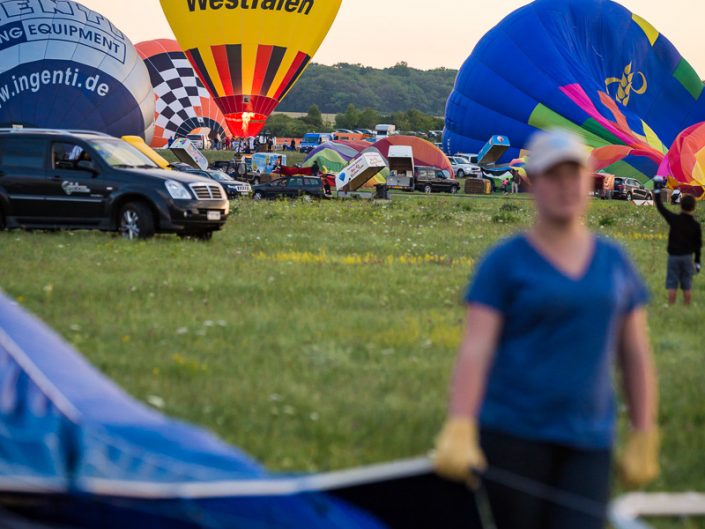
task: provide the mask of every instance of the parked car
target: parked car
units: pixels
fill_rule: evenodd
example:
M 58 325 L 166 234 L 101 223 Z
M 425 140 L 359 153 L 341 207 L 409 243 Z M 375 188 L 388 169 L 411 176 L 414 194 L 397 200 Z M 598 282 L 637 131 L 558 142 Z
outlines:
M 460 183 L 456 180 L 452 178 L 451 174 L 447 171 L 432 167 L 422 166 L 416 166 L 414 170 L 414 189 L 429 194 L 436 192 L 449 193 L 455 194 L 459 192 L 460 188 Z
M 92 229 L 119 232 L 128 239 L 147 238 L 157 233 L 173 233 L 207 239 L 224 225 L 230 212 L 230 205 L 221 186 L 216 182 L 196 175 L 160 169 L 140 151 L 122 140 L 94 132 L 39 129 L 0 129 L 0 227 L 16 228 L 71 229 Z
M 635 200 L 653 200 L 653 193 L 637 180 L 633 178 L 615 178 L 614 183 L 614 190 L 612 194 L 612 198 L 617 199 L 621 199 L 630 201 Z
M 308 133 L 304 135 L 304 136 L 300 144 L 300 152 L 307 153 L 313 150 L 323 143 L 335 140 L 335 135 L 331 133 Z
M 457 178 L 473 177 L 477 178 L 482 176 L 481 168 L 476 164 L 471 163 L 467 158 L 456 156 L 449 156 L 448 158 Z
M 277 179 L 265 184 L 254 185 L 252 191 L 252 196 L 254 200 L 285 198 L 302 198 L 307 199 L 316 198 L 321 199 L 326 197 L 325 187 L 322 179 L 318 177 L 300 176 L 294 176 Z
M 454 156 L 463 158 L 467 160 L 472 164 L 478 165 L 478 154 L 470 153 L 456 153 Z
M 221 170 L 203 170 L 190 168 L 184 172 L 201 176 L 218 182 L 223 187 L 229 199 L 238 199 L 238 198 L 251 195 L 252 191 L 252 186 L 248 183 L 236 180 Z

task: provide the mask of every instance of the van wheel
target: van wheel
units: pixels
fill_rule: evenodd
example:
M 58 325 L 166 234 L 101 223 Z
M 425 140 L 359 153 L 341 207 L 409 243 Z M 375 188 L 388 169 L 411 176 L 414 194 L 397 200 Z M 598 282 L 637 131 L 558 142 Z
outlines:
M 453 187 L 452 187 L 450 192 L 454 195 L 459 193 L 459 187 L 455 186 Z
M 260 191 L 256 191 L 253 195 L 252 199 L 256 201 L 260 201 L 263 199 L 263 195 Z
M 431 194 L 433 190 L 431 185 L 425 185 L 423 189 L 424 193 L 429 194 Z
M 125 238 L 130 240 L 143 239 L 147 239 L 151 237 L 155 234 L 155 224 L 153 215 L 150 209 L 146 204 L 139 202 L 132 202 L 125 205 L 121 210 L 119 220 L 119 232 Z
M 630 191 L 627 195 L 627 201 L 631 202 L 633 200 L 633 196 L 631 192 Z
M 461 179 L 465 177 L 465 174 L 463 170 L 462 169 L 458 171 L 456 177 L 457 175 L 457 178 Z

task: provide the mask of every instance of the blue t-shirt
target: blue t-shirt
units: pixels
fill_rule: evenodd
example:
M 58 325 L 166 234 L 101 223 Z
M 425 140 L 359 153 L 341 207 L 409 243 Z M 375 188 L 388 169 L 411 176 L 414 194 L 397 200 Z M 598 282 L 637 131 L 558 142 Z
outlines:
M 648 302 L 648 290 L 622 247 L 597 237 L 592 258 L 583 278 L 573 279 L 561 272 L 536 249 L 523 234 L 507 240 L 491 250 L 480 265 L 465 298 L 466 302 L 495 309 L 503 315 L 504 321 L 479 419 L 481 426 L 532 440 L 552 442 L 587 449 L 608 449 L 613 443 L 616 418 L 612 373 L 620 326 L 625 316 Z

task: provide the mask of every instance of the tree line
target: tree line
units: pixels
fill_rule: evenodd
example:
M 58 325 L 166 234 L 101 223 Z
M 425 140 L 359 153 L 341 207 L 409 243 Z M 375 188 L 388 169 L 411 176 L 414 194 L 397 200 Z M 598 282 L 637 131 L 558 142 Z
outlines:
M 344 112 L 337 114 L 334 123 L 325 123 L 319 106 L 313 103 L 305 116 L 294 118 L 285 114 L 274 114 L 268 119 L 265 129 L 277 137 L 300 137 L 309 132 L 331 132 L 336 129 L 373 129 L 378 124 L 383 123 L 396 125 L 398 131 L 406 132 L 427 132 L 433 130 L 441 130 L 444 126 L 444 119 L 426 114 L 417 109 L 413 109 L 385 114 L 371 108 L 359 109 L 354 104 L 349 104 Z

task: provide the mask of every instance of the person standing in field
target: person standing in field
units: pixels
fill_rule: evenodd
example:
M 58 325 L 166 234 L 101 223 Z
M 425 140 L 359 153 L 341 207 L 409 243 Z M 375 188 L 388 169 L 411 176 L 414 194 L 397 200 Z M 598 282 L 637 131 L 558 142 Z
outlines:
M 521 177 L 518 170 L 512 170 L 512 194 L 517 194 L 521 191 L 520 190 Z
M 694 275 L 699 274 L 701 267 L 702 232 L 700 223 L 695 219 L 696 201 L 692 195 L 683 195 L 680 201 L 681 214 L 676 214 L 668 210 L 663 203 L 661 192 L 665 182 L 660 178 L 655 181 L 654 195 L 657 209 L 669 225 L 668 259 L 666 284 L 669 305 L 674 305 L 677 300 L 677 293 L 680 288 L 683 292 L 685 306 L 689 306 L 692 302 L 692 288 Z
M 646 306 L 649 296 L 644 283 L 622 247 L 594 235 L 586 228 L 585 219 L 592 184 L 587 152 L 582 142 L 568 131 L 539 132 L 531 141 L 527 170 L 536 205 L 534 227 L 499 244 L 484 257 L 466 294 L 467 312 L 466 325 L 452 384 L 448 419 L 437 440 L 434 462 L 438 475 L 477 486 L 482 479 L 498 529 L 601 529 L 605 527 L 616 420 L 616 407 L 612 376 L 614 363 L 620 367 L 631 427 L 618 463 L 621 476 L 629 486 L 645 485 L 658 477 L 660 436 L 657 424 L 657 378 L 648 337 Z M 596 508 L 590 514 L 526 493 L 491 479 L 493 469 L 518 481 L 529 480 L 536 488 L 549 487 L 584 499 Z

